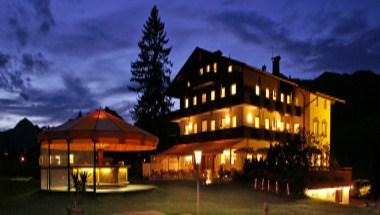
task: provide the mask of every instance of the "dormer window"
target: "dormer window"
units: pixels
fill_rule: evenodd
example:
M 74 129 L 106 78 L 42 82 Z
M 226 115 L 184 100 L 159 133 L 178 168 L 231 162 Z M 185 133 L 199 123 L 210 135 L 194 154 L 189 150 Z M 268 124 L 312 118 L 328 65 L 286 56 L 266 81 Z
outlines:
M 217 73 L 217 65 L 216 61 L 213 65 L 213 69 L 214 73 Z
M 231 73 L 233 68 L 232 65 L 229 65 L 228 68 L 228 72 Z
M 235 83 L 231 85 L 231 95 L 236 95 L 236 83 Z
M 259 96 L 260 94 L 260 89 L 259 85 L 256 85 L 255 88 L 255 92 L 256 96 Z
M 203 67 L 199 69 L 200 76 L 201 75 L 203 75 Z

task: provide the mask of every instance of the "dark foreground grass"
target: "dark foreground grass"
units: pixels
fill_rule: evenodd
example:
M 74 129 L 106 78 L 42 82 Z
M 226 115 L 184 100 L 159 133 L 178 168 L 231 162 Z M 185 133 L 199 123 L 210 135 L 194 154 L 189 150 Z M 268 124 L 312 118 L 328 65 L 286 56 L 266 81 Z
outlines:
M 345 206 L 328 203 L 306 199 L 298 200 L 294 200 L 276 196 L 271 194 L 255 192 L 245 186 L 234 184 L 226 185 L 201 186 L 201 201 L 200 208 L 201 214 L 262 214 L 262 206 L 264 201 L 268 202 L 269 206 L 269 214 L 308 214 L 312 215 L 327 214 L 374 214 L 374 210 L 367 208 L 360 208 L 349 206 Z M 194 214 L 196 205 L 196 186 L 195 182 L 159 182 L 156 190 L 137 193 L 109 194 L 99 194 L 95 196 L 91 194 L 82 195 L 78 197 L 79 206 L 85 209 L 86 214 L 105 214 L 120 213 L 130 211 L 159 211 L 168 214 L 176 214 L 189 213 Z M 49 193 L 39 191 L 39 186 L 38 181 L 3 181 L 0 181 L 0 214 L 66 214 L 66 208 L 73 204 L 74 194 L 62 193 Z

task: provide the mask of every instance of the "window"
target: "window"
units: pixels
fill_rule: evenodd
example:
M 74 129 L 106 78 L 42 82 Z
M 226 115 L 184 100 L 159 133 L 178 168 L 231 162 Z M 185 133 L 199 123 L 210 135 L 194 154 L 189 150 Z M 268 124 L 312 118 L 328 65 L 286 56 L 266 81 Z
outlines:
M 284 94 L 282 92 L 280 95 L 280 101 L 283 102 L 284 102 Z
M 256 85 L 255 88 L 255 92 L 256 96 L 259 96 L 260 94 L 260 89 L 259 85 Z
M 187 83 L 187 87 L 190 87 L 191 85 L 189 80 Z
M 187 126 L 188 126 L 188 133 L 191 133 L 193 130 L 193 123 L 191 122 L 189 122 Z
M 221 87 L 220 97 L 223 98 L 225 97 L 225 87 Z
M 253 122 L 253 118 L 252 113 L 247 113 L 246 120 L 247 120 L 247 124 L 252 124 Z
M 213 65 L 213 69 L 214 73 L 217 73 L 217 65 L 216 61 Z
M 232 69 L 232 65 L 229 65 L 228 68 L 228 72 L 231 73 L 233 68 Z
M 189 99 L 187 98 L 185 98 L 185 106 L 184 104 L 185 108 L 188 108 L 189 104 Z
M 190 134 L 189 133 L 188 125 L 186 124 L 185 123 L 184 130 L 185 130 L 184 133 L 186 135 Z
M 323 136 L 327 136 L 327 123 L 326 122 L 322 122 L 322 134 Z
M 295 97 L 295 105 L 298 106 L 299 106 L 299 101 L 298 97 Z
M 221 119 L 220 128 L 222 129 L 226 128 L 226 119 L 224 118 Z
M 193 133 L 196 134 L 198 132 L 197 123 L 194 123 L 193 128 Z
M 273 100 L 276 100 L 276 95 L 277 97 L 276 92 L 274 89 L 272 93 L 273 94 L 272 97 L 273 95 Z
M 203 93 L 202 96 L 202 103 L 204 103 L 208 100 L 205 99 L 207 99 L 206 94 L 207 93 Z
M 294 126 L 294 133 L 299 133 L 300 131 L 300 127 L 299 123 L 295 123 Z
M 265 97 L 269 99 L 270 95 L 270 93 L 269 88 L 266 88 L 265 93 Z
M 215 127 L 216 123 L 215 125 L 215 120 L 211 120 L 210 129 L 211 131 L 215 131 Z
M 287 104 L 290 104 L 291 102 L 291 96 L 289 95 L 287 95 L 286 100 L 287 100 Z
M 197 104 L 197 96 L 194 96 L 193 99 L 193 106 L 196 106 Z
M 314 121 L 313 124 L 313 133 L 317 135 L 318 135 L 318 121 Z
M 74 164 L 74 154 L 70 154 L 69 158 L 70 164 Z
M 215 90 L 213 90 L 211 91 L 210 100 L 213 101 L 215 100 Z
M 286 131 L 289 132 L 290 132 L 290 124 L 288 123 L 286 123 Z
M 207 132 L 207 120 L 202 120 L 202 129 L 201 127 L 202 131 L 203 132 Z
M 206 70 L 208 74 L 210 71 L 210 65 L 207 65 Z
M 268 130 L 269 130 L 270 124 L 269 120 L 267 117 L 265 120 L 265 129 Z
M 60 155 L 56 155 L 55 158 L 55 162 L 56 160 L 57 165 L 61 165 L 61 162 Z
M 277 119 L 276 122 L 276 126 L 277 130 L 281 130 L 281 120 Z
M 234 129 L 237 125 L 237 120 L 236 116 L 233 116 L 232 119 L 232 126 Z
M 255 117 L 255 128 L 259 128 L 260 126 L 260 122 L 259 117 Z
M 231 95 L 236 95 L 236 84 L 235 83 L 231 85 Z
M 202 74 L 203 76 L 203 68 L 204 67 L 200 68 L 199 72 L 201 76 Z

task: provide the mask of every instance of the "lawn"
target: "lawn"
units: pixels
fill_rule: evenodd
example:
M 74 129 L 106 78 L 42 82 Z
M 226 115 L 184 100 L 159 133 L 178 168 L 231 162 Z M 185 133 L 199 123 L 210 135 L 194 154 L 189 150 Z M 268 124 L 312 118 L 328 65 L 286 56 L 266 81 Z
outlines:
M 234 184 L 223 185 L 201 186 L 201 201 L 200 208 L 201 214 L 262 214 L 262 206 L 264 201 L 268 202 L 270 214 L 309 214 L 313 215 L 326 214 L 374 214 L 373 209 L 339 205 L 306 199 L 297 200 L 280 197 L 271 194 L 255 192 L 245 186 Z M 79 201 L 79 205 L 85 209 L 86 214 L 105 214 L 120 213 L 130 211 L 159 211 L 168 214 L 177 214 L 190 213 L 194 214 L 196 205 L 196 186 L 195 182 L 188 182 L 162 182 L 156 183 L 158 189 L 137 193 L 109 194 L 96 195 L 88 194 L 80 196 Z M 29 181 L 17 180 L 19 181 L 0 180 L 0 214 L 66 214 L 66 208 L 70 206 L 73 202 L 74 194 L 62 193 L 49 193 L 39 191 L 39 186 L 38 181 L 33 180 Z

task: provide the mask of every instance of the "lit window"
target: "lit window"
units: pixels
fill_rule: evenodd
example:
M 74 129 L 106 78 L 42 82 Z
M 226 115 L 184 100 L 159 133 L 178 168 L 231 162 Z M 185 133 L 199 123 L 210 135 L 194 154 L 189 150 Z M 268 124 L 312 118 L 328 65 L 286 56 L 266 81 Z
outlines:
M 290 124 L 288 123 L 286 123 L 286 131 L 289 132 L 290 132 Z
M 206 94 L 207 93 L 203 93 L 202 96 L 202 103 L 204 103 L 208 100 L 205 99 L 207 99 Z
M 194 123 L 190 122 L 188 124 L 188 131 L 190 134 L 193 130 L 193 124 Z
M 286 100 L 287 100 L 287 104 L 290 104 L 291 102 L 291 96 L 289 95 L 287 95 Z
M 259 122 L 260 123 L 259 117 L 255 117 L 255 128 L 259 128 L 260 126 Z
M 324 122 L 322 124 L 322 134 L 323 136 L 327 136 L 327 124 L 328 123 Z
M 206 70 L 208 74 L 210 71 L 210 65 L 207 65 Z
M 276 122 L 276 126 L 277 130 L 281 130 L 281 120 L 277 119 Z
M 232 84 L 231 87 L 231 95 L 236 95 L 236 84 Z
M 70 154 L 70 159 L 69 157 L 70 161 L 70 164 L 74 164 L 74 155 L 72 154 Z
M 194 96 L 193 99 L 193 106 L 196 106 L 197 104 L 197 96 Z
M 223 98 L 225 97 L 225 87 L 221 87 L 220 97 Z
M 231 120 L 229 115 L 228 114 L 225 118 L 225 122 L 226 126 L 224 127 L 229 127 L 230 126 L 230 122 Z
M 185 108 L 188 108 L 189 104 L 189 102 L 188 98 L 185 98 Z
M 56 160 L 57 165 L 61 165 L 61 162 L 60 155 L 56 155 L 55 158 L 55 162 Z
M 269 130 L 270 124 L 269 120 L 267 117 L 265 120 L 265 129 L 268 130 Z
M 272 130 L 275 131 L 276 129 L 276 121 L 274 118 L 272 121 Z
M 276 92 L 274 89 L 272 93 L 273 95 L 273 100 L 276 100 L 276 95 L 277 97 Z
M 213 101 L 215 100 L 215 90 L 212 90 L 211 93 L 210 100 Z
M 215 127 L 216 123 L 215 125 L 215 120 L 211 120 L 210 129 L 211 131 L 215 131 Z
M 282 92 L 280 95 L 280 101 L 283 102 L 284 102 L 284 94 Z
M 213 65 L 213 69 L 214 73 L 217 73 L 217 65 L 216 61 Z
M 193 128 L 193 132 L 195 135 L 198 131 L 197 127 L 197 123 L 194 123 Z
M 265 93 L 265 97 L 269 99 L 270 95 L 270 92 L 268 88 L 266 88 Z
M 280 131 L 284 131 L 285 125 L 284 127 L 284 122 L 280 121 Z
M 260 94 L 260 89 L 259 85 L 256 85 L 255 88 L 255 92 L 256 96 L 259 96 Z
M 189 134 L 189 131 L 188 126 L 189 125 L 185 124 L 185 130 L 184 134 L 187 135 Z
M 298 106 L 299 106 L 299 102 L 298 97 L 295 97 L 295 105 Z
M 207 132 L 207 120 L 202 120 L 202 129 L 201 127 L 202 131 L 203 132 Z
M 220 128 L 222 129 L 226 128 L 226 119 L 224 118 L 221 119 Z
M 317 135 L 318 135 L 318 121 L 314 121 L 313 124 L 313 133 Z
M 187 87 L 190 87 L 191 85 L 189 80 L 187 83 Z
M 248 113 L 246 119 L 248 124 L 252 124 L 253 120 L 253 118 L 252 113 Z
M 237 125 L 237 120 L 236 116 L 233 116 L 232 119 L 232 126 L 234 129 Z
M 231 73 L 232 71 L 232 65 L 229 65 L 228 68 L 228 72 Z
M 294 133 L 299 133 L 300 131 L 300 127 L 299 123 L 295 123 L 294 126 Z
M 203 76 L 203 68 L 200 68 L 199 72 L 201 76 L 202 74 Z

